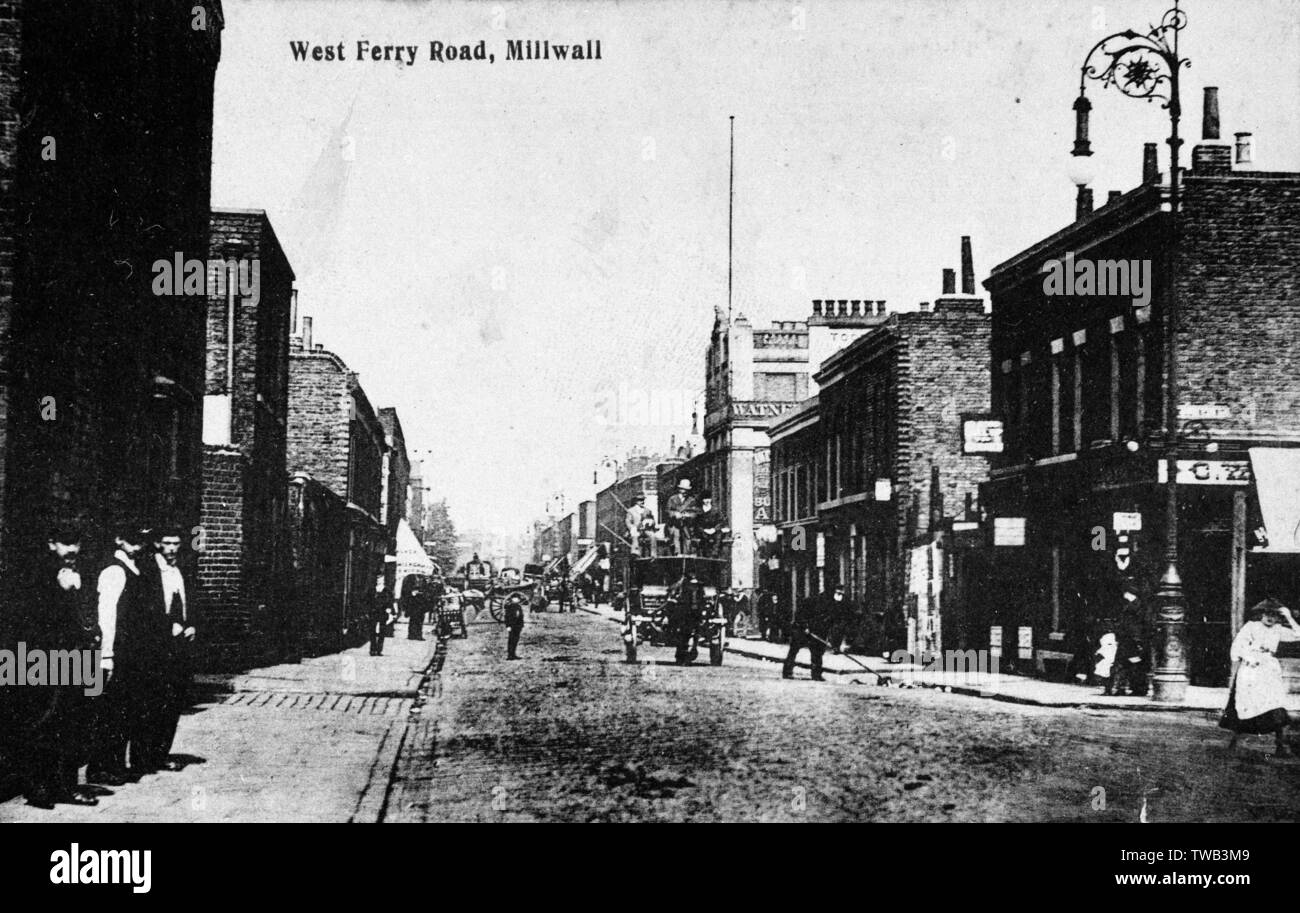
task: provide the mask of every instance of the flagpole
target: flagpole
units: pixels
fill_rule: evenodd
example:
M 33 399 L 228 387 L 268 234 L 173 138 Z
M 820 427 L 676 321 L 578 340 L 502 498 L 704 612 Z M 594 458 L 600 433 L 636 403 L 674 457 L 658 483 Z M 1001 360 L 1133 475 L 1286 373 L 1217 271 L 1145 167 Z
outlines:
M 734 200 L 734 115 L 730 115 L 730 152 L 729 185 L 728 241 L 728 324 L 732 317 L 732 276 Z

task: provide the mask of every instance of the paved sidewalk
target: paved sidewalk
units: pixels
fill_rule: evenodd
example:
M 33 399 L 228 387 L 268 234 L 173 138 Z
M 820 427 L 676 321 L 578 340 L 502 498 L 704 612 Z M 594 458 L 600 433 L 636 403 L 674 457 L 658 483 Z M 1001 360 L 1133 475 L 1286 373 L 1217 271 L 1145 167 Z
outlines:
M 1174 712 L 1220 712 L 1227 703 L 1228 689 L 1189 686 L 1185 703 L 1176 705 L 1156 703 L 1148 697 L 1104 696 L 1099 687 L 1056 682 L 1005 673 L 928 671 L 915 664 L 892 664 L 880 657 L 858 655 L 848 656 L 826 652 L 823 671 L 834 679 L 869 685 L 881 684 L 876 675 L 885 676 L 891 686 L 933 688 L 958 694 L 1002 701 L 1051 707 Z M 752 639 L 733 638 L 727 641 L 727 653 L 778 663 L 785 661 L 788 645 Z M 596 607 L 587 606 L 584 610 L 621 624 L 623 618 L 606 604 Z M 1288 696 L 1288 711 L 1300 716 L 1300 693 Z M 811 669 L 805 651 L 796 664 L 799 669 Z M 863 665 L 868 667 L 874 675 L 865 671 Z
M 367 645 L 331 655 L 229 675 L 197 676 L 193 696 L 195 704 L 182 718 L 171 757 L 187 763 L 183 771 L 159 773 L 120 787 L 103 788 L 97 808 L 58 805 L 53 812 L 31 808 L 18 796 L 0 804 L 0 822 L 288 821 L 299 822 L 375 821 L 380 817 L 392 770 L 421 679 L 433 661 L 438 640 L 408 641 L 404 637 L 387 639 L 383 657 L 370 657 Z

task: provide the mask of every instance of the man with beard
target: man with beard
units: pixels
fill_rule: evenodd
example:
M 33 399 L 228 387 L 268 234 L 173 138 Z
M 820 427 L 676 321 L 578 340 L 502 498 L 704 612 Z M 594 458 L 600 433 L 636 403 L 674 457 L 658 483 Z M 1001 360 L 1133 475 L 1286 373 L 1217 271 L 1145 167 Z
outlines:
M 53 529 L 48 542 L 49 556 L 28 582 L 17 610 L 21 613 L 16 633 L 17 641 L 25 644 L 27 652 L 44 651 L 51 677 L 56 667 L 53 657 L 57 652 L 71 657 L 62 667 L 69 672 L 73 666 L 101 678 L 76 684 L 51 678 L 45 686 L 25 686 L 18 697 L 18 745 L 23 794 L 28 805 L 49 810 L 57 803 L 94 806 L 99 801 L 78 789 L 78 771 L 88 753 L 88 712 L 86 690 L 95 691 L 95 684 L 103 679 L 99 669 L 85 662 L 99 635 L 90 603 L 89 586 L 84 586 L 78 566 L 81 538 L 78 531 L 68 528 Z

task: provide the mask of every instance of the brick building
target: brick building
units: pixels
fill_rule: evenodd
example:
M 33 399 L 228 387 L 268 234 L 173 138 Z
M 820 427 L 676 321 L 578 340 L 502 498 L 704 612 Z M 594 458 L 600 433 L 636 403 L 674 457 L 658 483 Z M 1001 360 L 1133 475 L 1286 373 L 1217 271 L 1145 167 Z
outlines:
M 755 329 L 743 315 L 730 319 L 721 310 L 716 313 L 706 358 L 705 413 L 704 426 L 705 451 L 692 459 L 687 472 L 695 489 L 708 488 L 733 533 L 730 561 L 730 585 L 748 591 L 758 583 L 754 531 L 771 524 L 767 427 L 773 418 L 787 412 L 817 390 L 810 376 L 824 359 L 882 320 L 883 302 L 814 300 L 812 314 L 806 321 L 785 321 Z
M 425 490 L 424 486 L 422 460 L 413 460 L 410 465 L 407 496 L 407 518 L 413 533 L 418 541 L 423 543 L 425 538 L 424 526 L 425 516 L 424 496 Z
M 265 212 L 258 210 L 216 210 L 211 217 L 210 261 L 225 270 L 238 269 L 228 264 L 258 263 L 258 295 L 241 297 L 237 281 L 210 282 L 207 312 L 207 357 L 203 438 L 203 549 L 199 556 L 199 606 L 205 617 L 205 647 L 228 659 L 276 658 L 296 655 L 289 598 L 289 544 L 287 536 L 286 443 L 289 394 L 289 340 L 292 320 L 294 274 Z
M 968 495 L 973 496 L 987 471 L 986 457 L 962 454 L 962 415 L 987 413 L 989 319 L 979 298 L 948 296 L 937 299 L 933 310 L 900 313 L 824 363 L 819 374 L 819 431 L 824 449 L 814 485 L 819 523 L 816 553 L 822 555 L 819 571 L 846 585 L 848 596 L 871 614 L 881 613 L 883 648 L 919 652 L 957 646 L 962 638 L 961 606 L 947 581 L 953 577 L 944 535 L 955 517 L 964 517 Z M 944 639 L 943 627 L 953 628 Z
M 1183 172 L 1180 241 L 1172 252 L 1168 240 L 1168 179 L 1158 171 L 1155 143 L 1147 145 L 1142 184 L 1092 210 L 1090 191 L 1082 190 L 1075 222 L 996 267 L 985 284 L 993 301 L 993 404 L 1005 423 L 1005 452 L 996 460 L 982 498 L 990 517 L 1023 528 L 1023 545 L 994 547 L 986 580 L 988 635 L 1025 645 L 1011 661 L 1062 674 L 1072 659 L 1089 658 L 1099 622 L 1116 614 L 1121 584 L 1131 578 L 1149 597 L 1161 573 L 1164 529 L 1163 436 L 1165 352 L 1162 329 L 1170 281 L 1170 256 L 1177 258 L 1179 398 L 1180 565 L 1188 608 L 1189 665 L 1193 684 L 1223 685 L 1228 675 L 1228 648 L 1246 609 L 1272 588 L 1290 605 L 1300 593 L 1295 486 L 1300 474 L 1300 375 L 1295 342 L 1300 336 L 1300 173 L 1261 173 L 1233 163 L 1232 148 L 1218 141 L 1217 97 L 1207 89 L 1207 134 L 1191 154 L 1191 168 Z M 1078 260 L 1151 263 L 1153 291 L 1145 308 L 1126 295 L 1046 295 L 1042 268 L 1069 255 Z
M 201 421 L 205 339 L 203 298 L 154 295 L 152 263 L 177 256 L 202 260 L 207 255 L 214 75 L 220 54 L 221 8 L 217 0 L 134 0 L 98 5 L 54 0 L 12 0 L 0 6 L 0 377 L 0 566 L 13 569 L 43 549 L 50 522 L 78 522 L 87 532 L 85 565 L 93 567 L 111 551 L 110 531 L 117 522 L 173 522 L 196 529 L 201 515 Z M 205 27 L 194 28 L 197 7 Z
M 777 545 L 760 569 L 759 586 L 775 593 L 783 609 L 791 609 L 797 602 L 821 591 L 822 581 L 818 576 L 819 556 L 824 567 L 824 536 L 819 525 L 817 488 L 825 456 L 819 421 L 819 397 L 813 396 L 774 421 L 769 429 L 770 444 L 772 520 L 777 529 Z
M 407 517 L 411 465 L 407 452 L 403 430 L 395 407 L 385 407 L 380 409 L 378 416 L 383 430 L 385 446 L 381 470 L 382 484 L 380 514 L 385 526 L 388 538 L 388 547 L 385 564 L 385 590 L 395 598 L 398 592 L 395 574 L 397 550 L 398 525 Z
M 954 271 L 945 270 L 943 296 L 913 312 L 897 312 L 824 361 L 815 377 L 820 390 L 813 422 L 810 408 L 776 425 L 780 445 L 774 470 L 773 498 L 782 505 L 780 560 L 785 569 L 783 586 L 795 603 L 831 580 L 845 585 L 848 597 L 879 622 L 877 648 L 920 651 L 956 647 L 964 640 L 963 604 L 952 582 L 958 571 L 948 537 L 953 519 L 962 520 L 987 470 L 987 458 L 962 453 L 962 416 L 988 413 L 988 320 L 982 300 L 975 296 L 968 238 L 962 238 L 963 291 L 956 294 Z M 796 547 L 794 526 L 805 526 L 803 549 Z
M 383 475 L 385 446 L 384 430 L 357 377 L 340 357 L 312 341 L 311 318 L 303 318 L 303 336 L 291 339 L 289 393 L 288 467 L 294 479 L 290 487 L 291 526 L 294 548 L 295 611 L 306 627 L 311 643 L 329 650 L 341 643 L 359 643 L 366 637 L 369 618 L 383 578 L 389 536 L 382 517 Z M 328 587 L 329 602 L 312 598 L 320 583 L 312 579 L 313 567 L 334 566 L 342 576 L 339 585 Z M 328 517 L 347 533 L 337 535 L 323 519 Z

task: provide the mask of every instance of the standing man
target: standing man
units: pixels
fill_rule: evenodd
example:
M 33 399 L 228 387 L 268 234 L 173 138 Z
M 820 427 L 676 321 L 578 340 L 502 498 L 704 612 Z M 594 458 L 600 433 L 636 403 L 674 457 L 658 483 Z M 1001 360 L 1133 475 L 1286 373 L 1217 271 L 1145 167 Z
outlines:
M 85 680 L 79 685 L 63 682 L 19 689 L 18 745 L 22 788 L 28 805 L 49 810 L 57 803 L 94 806 L 99 800 L 78 790 L 78 769 L 87 757 L 89 707 L 86 692 L 95 693 L 95 682 Z M 25 644 L 27 651 L 43 650 L 49 656 L 62 651 L 73 653 L 75 668 L 99 676 L 98 683 L 102 686 L 103 672 L 82 659 L 95 649 L 98 633 L 88 587 L 84 586 L 78 566 L 81 538 L 78 531 L 68 528 L 53 529 L 48 541 L 49 557 L 27 585 L 16 632 L 18 642 Z
M 792 679 L 798 652 L 805 647 L 809 650 L 812 670 L 811 680 L 823 682 L 823 654 L 836 628 L 842 611 L 845 591 L 843 585 L 835 585 L 829 594 L 823 593 L 799 603 L 795 611 L 790 639 L 790 646 L 783 666 L 782 678 Z
M 677 490 L 669 499 L 667 505 L 667 524 L 670 541 L 674 555 L 685 555 L 689 552 L 691 532 L 700 509 L 691 492 L 691 481 L 686 477 L 679 481 Z
M 151 611 L 138 561 L 143 555 L 147 534 L 137 529 L 123 526 L 115 537 L 116 549 L 111 561 L 100 573 L 98 580 L 98 621 L 102 634 L 101 670 L 105 681 L 103 693 L 95 698 L 93 750 L 87 772 L 87 781 L 116 786 L 143 775 L 144 764 L 139 745 L 131 747 L 132 769 L 127 768 L 128 743 L 133 732 L 139 732 L 139 719 L 146 696 L 162 689 L 159 672 L 165 660 L 169 636 L 167 618 L 161 611 Z
M 428 610 L 428 598 L 420 577 L 412 577 L 410 588 L 403 598 L 408 619 L 408 640 L 423 641 L 423 628 L 425 615 Z
M 507 660 L 518 660 L 517 648 L 524 622 L 524 605 L 527 598 L 521 593 L 517 591 L 512 593 L 505 599 L 504 621 L 507 631 L 507 645 L 508 651 Z
M 159 770 L 178 771 L 184 766 L 169 757 L 180 717 L 186 705 L 193 674 L 193 643 L 197 633 L 189 611 L 186 580 L 179 563 L 182 537 L 179 527 L 165 526 L 155 531 L 153 537 L 153 554 L 142 570 L 148 598 L 147 611 L 162 614 L 166 621 L 168 636 L 158 672 L 159 691 L 143 696 L 144 706 L 137 738 L 132 738 L 133 752 L 138 745 L 146 772 Z
M 653 552 L 653 530 L 657 524 L 653 515 L 646 505 L 646 495 L 639 493 L 635 496 L 633 506 L 628 509 L 625 515 L 625 525 L 632 554 L 638 558 Z

